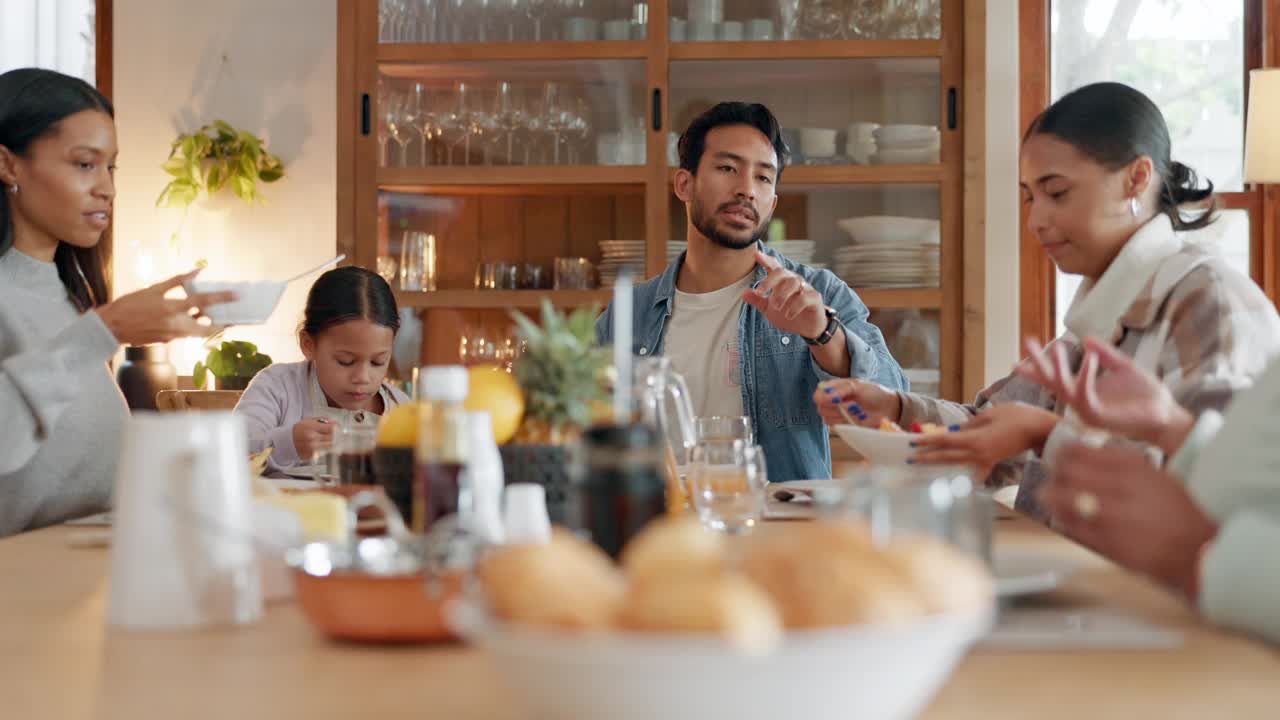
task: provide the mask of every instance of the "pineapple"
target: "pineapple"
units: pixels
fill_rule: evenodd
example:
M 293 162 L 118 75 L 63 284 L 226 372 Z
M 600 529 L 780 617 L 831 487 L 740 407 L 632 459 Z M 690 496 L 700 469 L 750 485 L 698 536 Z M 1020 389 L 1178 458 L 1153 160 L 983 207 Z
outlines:
M 571 440 L 585 427 L 591 424 L 595 410 L 605 401 L 609 364 L 609 350 L 597 344 L 594 333 L 594 322 L 599 312 L 598 306 L 579 308 L 566 315 L 556 310 L 546 298 L 541 306 L 542 327 L 518 311 L 510 312 L 517 326 L 517 334 L 525 342 L 525 349 L 514 365 L 513 372 L 526 397 L 526 412 L 524 422 L 514 438 L 514 442 L 530 444 L 559 444 Z

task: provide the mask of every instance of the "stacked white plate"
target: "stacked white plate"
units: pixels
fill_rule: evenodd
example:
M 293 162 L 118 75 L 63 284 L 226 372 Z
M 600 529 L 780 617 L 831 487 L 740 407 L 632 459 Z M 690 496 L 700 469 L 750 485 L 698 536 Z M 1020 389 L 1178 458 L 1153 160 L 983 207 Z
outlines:
M 936 126 L 898 124 L 899 125 L 885 125 L 876 129 L 872 133 L 878 150 L 870 157 L 871 164 L 921 164 L 938 163 L 940 158 L 940 133 Z
M 874 132 L 880 128 L 880 124 L 868 122 L 851 122 L 846 129 L 845 155 L 852 159 L 856 164 L 868 164 L 871 156 L 876 153 L 877 147 Z
M 938 245 L 913 243 L 852 244 L 834 251 L 834 272 L 852 287 L 938 287 L 940 279 L 940 257 Z
M 781 240 L 768 242 L 767 245 L 775 251 L 796 262 L 808 265 L 812 264 L 816 246 L 813 240 Z
M 601 253 L 601 261 L 598 267 L 601 287 L 608 287 L 612 285 L 623 267 L 630 267 L 634 275 L 638 277 L 644 275 L 645 251 L 645 242 L 641 240 L 605 240 L 599 242 Z

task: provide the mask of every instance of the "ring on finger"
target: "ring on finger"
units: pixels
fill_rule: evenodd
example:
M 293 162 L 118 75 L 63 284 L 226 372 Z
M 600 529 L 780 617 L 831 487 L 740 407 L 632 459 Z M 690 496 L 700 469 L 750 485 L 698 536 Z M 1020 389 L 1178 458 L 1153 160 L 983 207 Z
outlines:
M 1074 496 L 1072 504 L 1074 510 L 1079 517 L 1084 520 L 1090 520 L 1097 516 L 1100 510 L 1100 500 L 1094 493 L 1083 491 L 1078 493 Z

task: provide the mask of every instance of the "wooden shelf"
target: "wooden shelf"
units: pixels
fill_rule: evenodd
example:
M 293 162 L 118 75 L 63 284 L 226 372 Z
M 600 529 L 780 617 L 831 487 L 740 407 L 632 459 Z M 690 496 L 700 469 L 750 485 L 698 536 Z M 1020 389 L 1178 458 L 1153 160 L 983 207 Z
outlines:
M 542 298 L 549 298 L 556 307 L 574 307 L 595 304 L 605 307 L 612 297 L 612 291 L 607 289 L 587 290 L 472 290 L 463 289 L 428 292 L 397 292 L 397 301 L 400 306 L 424 309 L 500 309 L 504 308 L 535 309 L 541 305 Z
M 397 292 L 397 301 L 401 306 L 423 309 L 499 309 L 507 307 L 526 309 L 540 307 L 542 297 L 548 297 L 556 307 L 574 307 L 592 304 L 607 305 L 612 297 L 612 289 L 582 290 L 476 290 L 461 289 L 429 292 Z M 867 306 L 873 308 L 902 308 L 939 309 L 942 304 L 942 291 L 935 288 L 868 288 L 854 290 Z
M 634 41 L 451 43 L 412 43 L 378 44 L 375 58 L 379 63 L 402 64 L 437 62 L 510 61 L 516 60 L 559 61 L 626 59 L 648 59 L 651 45 L 647 40 Z M 672 42 L 667 46 L 671 60 L 753 60 L 895 58 L 939 58 L 944 54 L 941 40 L 869 40 L 865 41 L 813 40 L 807 41 Z
M 784 193 L 796 185 L 855 185 L 878 184 L 931 184 L 943 182 L 945 166 L 938 164 L 864 165 L 844 165 L 791 165 L 784 169 L 779 185 L 780 191 Z M 668 174 L 668 181 L 672 183 L 676 171 L 673 167 Z
M 620 41 L 566 42 L 543 42 L 379 44 L 376 55 L 378 63 L 468 62 L 475 61 L 510 61 L 514 60 L 559 61 L 626 59 L 646 59 L 649 54 L 649 43 L 645 41 Z
M 753 60 L 891 58 L 940 58 L 944 52 L 941 40 L 877 40 L 871 41 L 815 40 L 811 41 L 762 42 L 676 42 L 669 45 L 670 60 Z
M 620 192 L 643 193 L 647 170 L 645 166 L 441 166 L 422 168 L 378 168 L 377 183 L 380 189 L 407 192 L 448 192 L 454 188 L 465 193 L 481 187 L 527 186 L 516 188 L 522 195 L 537 187 L 571 187 L 573 193 L 598 192 L 605 194 L 616 194 Z

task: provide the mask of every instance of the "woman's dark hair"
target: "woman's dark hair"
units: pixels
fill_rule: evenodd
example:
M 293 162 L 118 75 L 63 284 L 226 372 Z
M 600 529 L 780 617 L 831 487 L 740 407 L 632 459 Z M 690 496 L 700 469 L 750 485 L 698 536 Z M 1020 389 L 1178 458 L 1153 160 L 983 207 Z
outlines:
M 790 151 L 782 135 L 778 121 L 767 107 L 758 103 L 732 102 L 721 102 L 695 118 L 679 139 L 678 149 L 681 168 L 695 175 L 705 148 L 705 136 L 714 128 L 731 125 L 746 125 L 757 129 L 769 140 L 775 151 L 778 161 L 777 176 L 780 177 L 790 157 Z
M 314 338 L 331 326 L 351 320 L 362 319 L 387 327 L 397 334 L 400 325 L 397 304 L 390 286 L 380 275 L 363 268 L 352 265 L 331 270 L 321 275 L 312 286 L 308 295 L 301 330 Z
M 1206 178 L 1207 187 L 1202 188 L 1194 170 L 1170 158 L 1171 143 L 1166 123 L 1159 109 L 1147 96 L 1130 86 L 1113 82 L 1102 82 L 1084 86 L 1065 95 L 1051 105 L 1032 121 L 1023 138 L 1024 143 L 1034 135 L 1051 135 L 1068 143 L 1085 155 L 1109 170 L 1119 170 L 1140 156 L 1149 156 L 1161 184 L 1157 209 L 1168 216 L 1176 230 L 1192 230 L 1205 227 L 1216 219 L 1216 200 L 1212 201 L 1207 209 L 1191 221 L 1183 219 L 1178 208 L 1182 204 L 1200 202 L 1213 196 L 1213 183 Z
M 33 68 L 22 68 L 0 74 L 0 144 L 16 155 L 25 156 L 34 141 L 58 131 L 58 125 L 64 118 L 86 110 L 102 111 L 114 118 L 113 106 L 103 95 L 83 80 L 49 70 Z M 102 256 L 99 246 L 81 248 L 60 242 L 55 252 L 54 260 L 60 278 L 74 304 L 81 312 L 108 301 Z M 15 233 L 7 190 L 0 196 L 0 256 L 8 252 L 13 245 Z

